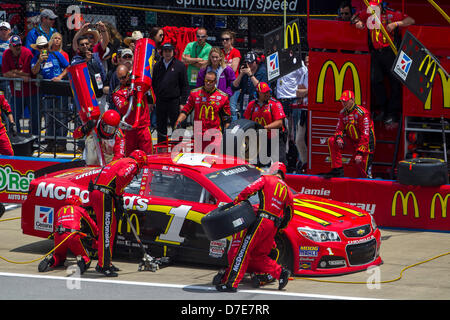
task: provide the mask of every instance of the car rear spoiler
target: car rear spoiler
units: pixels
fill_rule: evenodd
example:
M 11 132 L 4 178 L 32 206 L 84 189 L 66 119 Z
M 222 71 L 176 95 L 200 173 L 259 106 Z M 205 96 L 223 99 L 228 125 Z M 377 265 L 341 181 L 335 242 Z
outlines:
M 85 160 L 75 160 L 77 161 L 72 161 L 59 163 L 57 164 L 42 168 L 36 171 L 35 172 L 35 178 L 38 178 L 51 173 L 62 170 L 86 166 L 86 164 Z

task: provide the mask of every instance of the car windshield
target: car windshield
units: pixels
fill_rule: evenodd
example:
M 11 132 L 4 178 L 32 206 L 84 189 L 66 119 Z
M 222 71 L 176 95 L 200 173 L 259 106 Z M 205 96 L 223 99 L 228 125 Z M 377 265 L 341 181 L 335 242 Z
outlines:
M 233 200 L 245 187 L 257 180 L 261 176 L 261 171 L 256 168 L 252 166 L 246 165 L 242 165 L 231 168 L 225 169 L 208 174 L 205 176 L 209 179 L 225 193 Z M 257 204 L 259 201 L 258 197 L 256 194 L 249 198 L 249 199 L 252 204 Z

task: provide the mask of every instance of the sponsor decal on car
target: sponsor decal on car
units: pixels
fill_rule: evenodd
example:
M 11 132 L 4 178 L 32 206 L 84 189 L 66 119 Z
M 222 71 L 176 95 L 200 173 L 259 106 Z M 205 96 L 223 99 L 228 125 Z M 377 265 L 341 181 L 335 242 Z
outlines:
M 317 257 L 319 252 L 319 247 L 317 246 L 300 246 L 299 251 L 299 256 L 302 257 Z
M 40 206 L 35 206 L 35 209 L 34 228 L 36 230 L 49 232 L 53 232 L 54 214 L 54 208 L 50 207 Z

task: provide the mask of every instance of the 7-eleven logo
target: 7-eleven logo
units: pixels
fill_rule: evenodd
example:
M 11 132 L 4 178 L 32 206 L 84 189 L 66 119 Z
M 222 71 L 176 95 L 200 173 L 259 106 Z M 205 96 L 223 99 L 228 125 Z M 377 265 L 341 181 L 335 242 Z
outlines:
M 54 208 L 41 206 L 35 206 L 35 210 L 34 229 L 44 231 L 53 232 L 54 212 Z

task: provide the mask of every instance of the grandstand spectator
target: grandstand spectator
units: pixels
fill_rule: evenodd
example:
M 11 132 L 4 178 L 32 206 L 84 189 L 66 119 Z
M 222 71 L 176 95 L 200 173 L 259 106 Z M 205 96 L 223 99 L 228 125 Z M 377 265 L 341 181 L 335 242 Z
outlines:
M 258 63 L 258 58 L 256 52 L 250 51 L 245 55 L 244 60 L 244 64 L 240 66 L 239 75 L 234 81 L 233 84 L 233 90 L 240 90 L 240 93 L 238 105 L 240 105 L 240 111 L 242 116 L 248 104 L 251 100 L 257 99 L 257 92 L 256 88 L 259 83 L 262 82 L 268 83 L 267 69 L 264 63 Z
M 52 10 L 48 9 L 43 9 L 40 14 L 40 24 L 29 31 L 26 38 L 25 46 L 32 51 L 33 56 L 39 53 L 38 51 L 33 49 L 31 45 L 36 43 L 36 41 L 39 36 L 43 36 L 49 41 L 53 33 L 57 31 L 54 27 L 55 22 L 57 18 L 57 16 Z
M 162 51 L 163 59 L 155 64 L 153 74 L 153 87 L 156 99 L 156 106 L 155 110 L 157 123 L 158 143 L 167 140 L 167 127 L 168 119 L 170 125 L 173 129 L 180 112 L 181 107 L 186 103 L 189 92 L 189 87 L 187 77 L 186 69 L 183 63 L 174 57 L 174 47 L 169 43 L 165 43 L 162 47 Z
M 232 68 L 226 65 L 224 58 L 224 55 L 221 49 L 217 47 L 213 47 L 210 51 L 207 64 L 204 68 L 201 68 L 198 74 L 197 79 L 196 86 L 200 87 L 204 85 L 205 76 L 207 72 L 215 72 L 217 79 L 216 83 L 216 87 L 227 94 L 229 98 L 232 96 L 232 88 L 231 90 L 232 83 L 235 79 L 235 74 Z
M 5 21 L 0 23 L 0 77 L 3 77 L 2 72 L 2 58 L 4 53 L 9 47 L 9 40 L 11 36 L 11 27 L 9 23 Z M 3 91 L 8 98 L 9 96 L 8 82 L 0 79 L 0 91 Z
M 39 134 L 38 111 L 39 102 L 36 85 L 30 81 L 33 76 L 31 70 L 31 60 L 33 57 L 32 52 L 27 48 L 22 45 L 21 37 L 15 35 L 10 38 L 9 49 L 5 51 L 2 60 L 2 70 L 3 76 L 8 78 L 19 79 L 19 80 L 10 80 L 10 88 L 12 96 L 13 96 L 12 101 L 14 117 L 16 120 L 17 128 L 20 133 L 20 119 L 24 118 L 24 111 L 27 106 L 31 112 L 31 134 L 38 136 Z
M 42 79 L 54 81 L 61 81 L 67 74 L 67 68 L 69 64 L 65 57 L 59 51 L 49 51 L 49 45 L 47 39 L 43 36 L 39 36 L 36 41 L 31 47 L 38 52 L 31 61 L 31 70 L 33 75 L 40 75 Z M 68 109 L 68 96 L 53 96 L 51 97 L 43 97 L 44 105 L 46 129 L 46 136 L 59 136 L 63 137 L 67 136 L 68 128 L 63 124 L 67 123 L 66 116 Z M 66 139 L 58 139 L 58 140 L 47 138 L 47 143 L 46 152 L 62 152 L 66 151 Z
M 50 39 L 48 43 L 49 43 L 49 51 L 52 52 L 60 52 L 66 59 L 69 64 L 70 61 L 69 56 L 67 52 L 66 52 L 62 49 L 63 43 L 63 39 L 61 33 L 57 32 L 55 32 Z
M 197 81 L 197 77 L 199 70 L 207 65 L 209 53 L 212 47 L 209 43 L 206 42 L 207 38 L 207 30 L 202 27 L 198 28 L 196 34 L 197 40 L 192 42 L 188 43 L 182 55 L 182 62 L 188 65 L 187 73 L 188 77 L 189 84 L 191 88 L 195 88 Z
M 162 44 L 164 40 L 164 32 L 162 28 L 158 27 L 153 27 L 150 31 L 149 38 L 155 41 L 155 61 L 157 62 L 161 60 L 161 56 Z
M 113 63 L 112 58 L 113 54 L 117 54 L 119 49 L 122 45 L 123 39 L 121 35 L 117 29 L 109 22 L 104 22 L 105 26 L 107 30 L 110 40 L 107 46 L 106 51 L 102 58 L 103 58 L 104 68 L 105 66 L 105 71 L 108 72 L 112 69 L 116 68 L 117 63 L 115 64 Z
M 126 37 L 123 41 L 123 43 L 127 46 L 134 52 L 135 48 L 135 45 L 136 41 L 143 38 L 143 35 L 141 31 L 137 30 L 136 30 L 132 32 L 132 36 L 130 37 Z
M 79 46 L 78 39 L 82 36 L 87 36 L 88 39 L 91 45 L 92 52 L 97 54 L 102 61 L 110 40 L 109 34 L 105 25 L 101 20 L 94 25 L 90 23 L 85 23 L 79 31 L 75 35 L 72 42 L 72 49 L 76 52 L 80 49 Z
M 351 1 L 347 0 L 341 3 L 338 10 L 338 15 L 337 20 L 344 21 L 351 21 L 352 15 L 352 8 Z
M 238 77 L 239 73 L 239 68 L 240 62 L 242 57 L 240 51 L 234 47 L 235 33 L 231 31 L 227 30 L 221 33 L 223 48 L 222 48 L 224 55 L 225 63 L 232 68 L 235 73 L 235 77 Z M 236 90 L 230 98 L 230 107 L 232 119 L 233 121 L 237 119 L 237 105 L 240 93 L 240 90 Z

